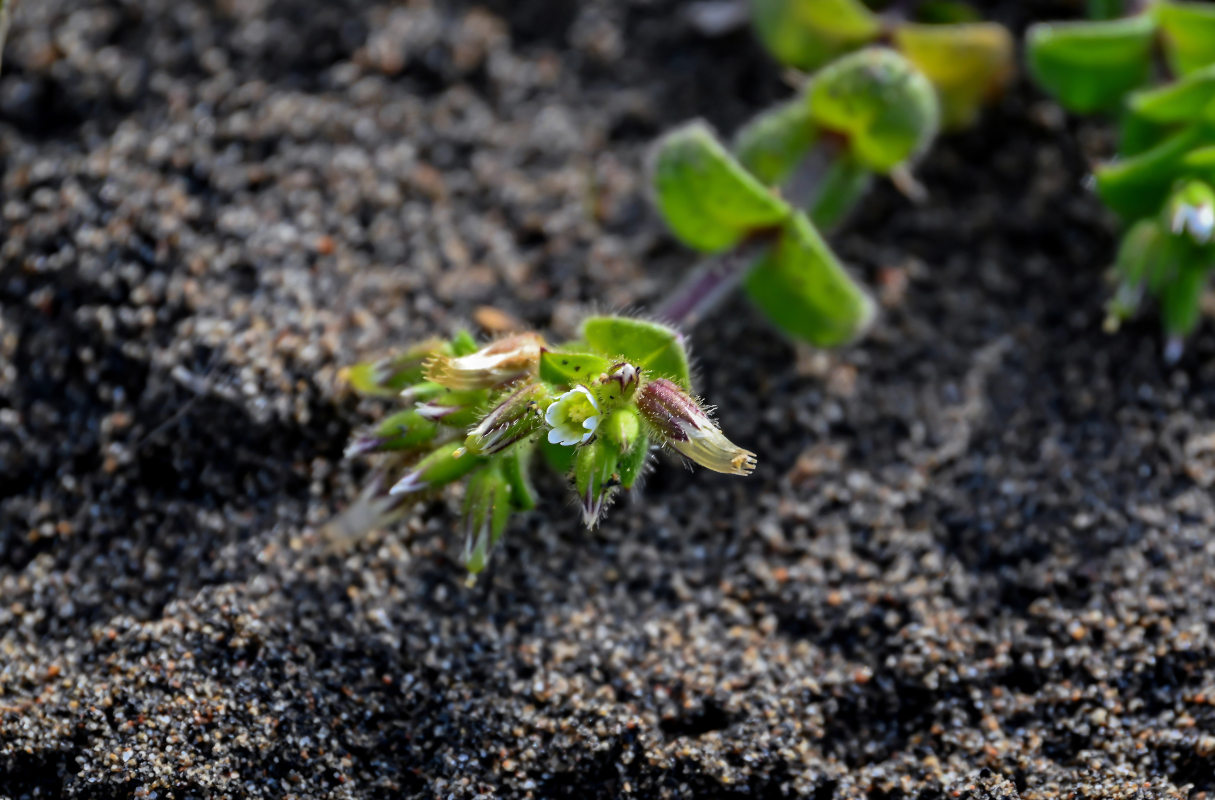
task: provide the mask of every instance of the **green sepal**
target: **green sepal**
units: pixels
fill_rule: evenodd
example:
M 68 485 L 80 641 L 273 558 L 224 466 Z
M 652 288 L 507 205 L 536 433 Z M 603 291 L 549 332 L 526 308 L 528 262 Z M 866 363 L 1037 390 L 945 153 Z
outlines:
M 844 135 L 848 138 L 850 151 L 860 164 L 883 175 L 913 160 L 925 151 L 938 131 L 940 114 L 937 96 L 932 83 L 907 59 L 891 49 L 872 47 L 841 57 L 815 74 L 806 94 L 812 120 L 818 126 Z
M 973 124 L 983 103 L 1002 89 L 1014 71 L 1014 42 L 1007 29 L 994 22 L 949 25 L 904 24 L 894 31 L 894 44 L 931 82 L 939 94 L 943 127 L 951 129 L 965 128 Z
M 1128 107 L 1133 115 L 1152 122 L 1163 124 L 1192 122 L 1209 117 L 1211 104 L 1215 97 L 1215 65 L 1194 72 L 1176 81 L 1158 88 L 1139 90 L 1128 97 Z
M 779 239 L 747 276 L 744 286 L 750 298 L 775 325 L 791 336 L 821 347 L 839 346 L 854 340 L 868 327 L 875 314 L 874 303 L 860 286 L 852 279 L 816 229 L 804 215 L 798 214 L 783 229 Z
M 1163 0 L 1155 5 L 1152 12 L 1161 29 L 1166 59 L 1174 73 L 1184 76 L 1215 63 L 1215 8 L 1208 3 Z
M 814 70 L 836 57 L 873 41 L 882 33 L 880 19 L 858 0 L 752 0 L 753 26 L 759 38 L 774 57 L 788 66 L 807 71 Z
M 637 436 L 630 440 L 618 459 L 616 466 L 622 488 L 632 489 L 645 470 L 645 461 L 650 455 L 650 436 L 643 427 L 638 430 Z
M 810 151 L 819 135 L 811 119 L 809 106 L 802 98 L 798 97 L 766 110 L 755 116 L 736 133 L 733 146 L 739 162 L 760 181 L 769 186 L 783 185 Z
M 1201 178 L 1211 183 L 1215 183 L 1215 145 L 1207 145 L 1190 150 L 1182 159 L 1181 166 L 1185 174 Z
M 450 347 L 451 355 L 458 357 L 469 355 L 477 351 L 480 347 L 475 339 L 469 331 L 461 329 L 453 338 L 450 343 Z
M 517 445 L 498 457 L 503 475 L 510 489 L 510 502 L 513 509 L 520 511 L 533 510 L 537 504 L 536 494 L 530 478 L 530 466 L 533 446 L 528 443 Z
M 577 448 L 573 474 L 575 490 L 582 509 L 584 522 L 589 529 L 595 526 L 620 482 L 617 474 L 619 458 L 619 452 L 600 436 Z
M 1081 113 L 1092 113 L 1116 108 L 1126 94 L 1142 84 L 1150 75 L 1153 41 L 1157 25 L 1149 14 L 1107 21 L 1041 23 L 1031 26 L 1027 34 L 1027 59 L 1030 72 L 1036 82 L 1068 110 Z
M 613 362 L 603 356 L 587 353 L 574 352 L 564 349 L 559 350 L 546 350 L 541 353 L 539 369 L 539 376 L 542 381 L 558 386 L 570 387 L 577 384 L 588 384 L 609 370 Z
M 690 390 L 691 385 L 688 359 L 683 343 L 683 336 L 677 330 L 655 322 L 633 318 L 613 316 L 593 316 L 583 322 L 582 337 L 594 351 L 610 359 L 621 359 L 642 370 L 645 378 L 665 377 Z
M 708 125 L 701 121 L 694 121 L 676 129 L 662 137 L 655 146 L 650 168 L 658 208 L 671 232 L 686 245 L 694 249 L 711 253 L 729 249 L 755 230 L 769 228 L 778 224 L 789 214 L 789 207 L 782 199 L 757 180 L 720 144 Z
M 1169 193 L 1188 152 L 1203 141 L 1207 135 L 1202 126 L 1192 125 L 1176 133 L 1149 150 L 1133 157 L 1101 165 L 1095 172 L 1098 193 L 1107 206 L 1126 219 L 1135 219 L 1156 213 L 1162 206 Z
M 464 560 L 467 570 L 474 575 L 484 570 L 493 548 L 501 538 L 509 521 L 511 510 L 510 488 L 498 463 L 492 462 L 473 474 L 468 483 L 464 503 L 464 517 L 465 539 Z

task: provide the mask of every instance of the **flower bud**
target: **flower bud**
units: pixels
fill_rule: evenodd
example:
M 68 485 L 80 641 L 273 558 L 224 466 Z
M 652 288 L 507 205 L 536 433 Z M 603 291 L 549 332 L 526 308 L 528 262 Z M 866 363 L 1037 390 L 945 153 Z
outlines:
M 353 389 L 362 395 L 390 397 L 404 389 L 423 380 L 424 364 L 444 347 L 444 343 L 437 339 L 430 339 L 414 345 L 399 354 L 373 362 L 365 362 L 354 365 L 345 371 L 345 378 Z
M 436 355 L 426 365 L 425 378 L 455 390 L 485 389 L 500 386 L 536 372 L 541 352 L 545 342 L 540 335 L 528 332 L 504 338 L 470 354 L 462 356 Z
M 377 425 L 354 438 L 346 448 L 345 456 L 349 458 L 376 452 L 411 450 L 422 447 L 432 440 L 438 432 L 438 424 L 425 418 L 412 408 L 393 414 Z
M 446 389 L 441 393 L 433 396 L 428 401 L 417 403 L 415 407 L 420 416 L 448 427 L 465 428 L 477 422 L 489 396 L 488 390 L 470 390 L 458 391 Z
M 498 465 L 493 463 L 474 473 L 469 482 L 464 502 L 463 524 L 465 535 L 464 559 L 467 570 L 474 575 L 484 570 L 493 547 L 501 538 L 510 516 L 510 488 Z
M 578 449 L 575 460 L 574 473 L 575 488 L 582 511 L 584 522 L 588 528 L 594 528 L 620 482 L 617 472 L 619 455 L 615 447 L 602 438 L 598 438 Z
M 443 487 L 463 477 L 484 462 L 484 458 L 469 452 L 457 442 L 451 442 L 437 448 L 412 466 L 409 470 L 388 492 L 393 495 L 410 494 Z
M 647 383 L 638 390 L 636 398 L 637 409 L 661 441 L 698 464 L 713 471 L 729 474 L 746 475 L 753 471 L 756 465 L 756 454 L 741 448 L 729 441 L 698 404 L 676 384 L 666 379 L 659 379 Z
M 491 455 L 502 451 L 514 444 L 538 432 L 544 425 L 544 413 L 552 401 L 550 392 L 543 384 L 533 383 L 511 392 L 470 431 L 464 445 L 472 452 L 483 455 Z

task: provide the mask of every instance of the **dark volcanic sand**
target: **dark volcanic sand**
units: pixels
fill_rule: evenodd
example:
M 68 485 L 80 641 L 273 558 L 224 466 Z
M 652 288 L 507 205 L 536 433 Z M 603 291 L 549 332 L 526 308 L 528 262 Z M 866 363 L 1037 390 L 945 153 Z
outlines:
M 1109 144 L 1105 128 L 1069 122 L 1023 85 L 975 130 L 942 142 L 918 171 L 933 200 L 917 208 L 884 185 L 836 241 L 887 307 L 871 338 L 842 354 L 796 354 L 737 301 L 694 333 L 704 388 L 732 437 L 760 453 L 759 471 L 746 481 L 666 466 L 596 533 L 582 531 L 557 479 L 546 481 L 550 510 L 517 521 L 483 581 L 465 589 L 453 512 L 444 501 L 338 555 L 327 551 L 321 524 L 354 499 L 365 468 L 339 460 L 348 432 L 375 412 L 338 390 L 337 367 L 468 319 L 482 303 L 567 334 L 584 307 L 652 306 L 694 260 L 665 235 L 646 202 L 639 169 L 647 142 L 666 126 L 701 113 L 727 131 L 787 88 L 744 30 L 712 41 L 691 30 L 672 0 L 496 0 L 488 6 L 343 0 L 23 0 L 0 88 L 0 797 L 132 797 L 1206 797 L 1215 791 L 1215 419 L 1215 337 L 1207 323 L 1177 367 L 1163 366 L 1153 318 L 1110 337 L 1099 330 L 1113 226 L 1081 185 L 1087 160 Z M 1011 1 L 992 12 L 1019 28 L 1060 8 Z

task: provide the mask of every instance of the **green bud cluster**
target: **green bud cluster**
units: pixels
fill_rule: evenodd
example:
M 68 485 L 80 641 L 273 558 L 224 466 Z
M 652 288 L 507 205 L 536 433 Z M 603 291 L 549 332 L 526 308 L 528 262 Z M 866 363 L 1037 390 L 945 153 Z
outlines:
M 530 474 L 536 463 L 546 463 L 569 475 L 586 525 L 593 528 L 618 491 L 635 488 L 654 448 L 663 445 L 717 472 L 745 475 L 755 468 L 755 455 L 729 442 L 691 394 L 688 361 L 681 333 L 666 325 L 625 317 L 597 316 L 586 320 L 577 341 L 551 346 L 536 334 L 520 334 L 480 347 L 464 332 L 449 341 L 431 341 L 384 361 L 356 365 L 345 372 L 353 389 L 368 397 L 399 396 L 408 406 L 354 436 L 347 456 L 375 455 L 383 462 L 377 475 L 391 475 L 368 504 L 378 510 L 370 525 L 399 515 L 411 502 L 463 480 L 464 561 L 472 576 L 484 570 L 513 513 L 532 509 L 537 505 Z
M 1137 311 L 1144 296 L 1157 299 L 1168 340 L 1164 353 L 1170 361 L 1180 356 L 1183 341 L 1199 323 L 1201 296 L 1215 262 L 1215 194 L 1215 26 L 1215 6 L 1205 3 L 1162 0 L 1129 16 L 1117 16 L 1107 3 L 1095 4 L 1093 21 L 1042 23 L 1031 28 L 1027 37 L 1027 60 L 1035 80 L 1067 110 L 1079 113 L 1114 112 L 1120 115 L 1121 131 L 1118 156 L 1095 170 L 1095 186 L 1100 197 L 1122 220 L 1126 229 L 1112 270 L 1117 286 L 1108 306 L 1106 328 L 1112 332 Z M 1146 87 L 1160 59 L 1167 63 L 1177 79 L 1161 86 Z

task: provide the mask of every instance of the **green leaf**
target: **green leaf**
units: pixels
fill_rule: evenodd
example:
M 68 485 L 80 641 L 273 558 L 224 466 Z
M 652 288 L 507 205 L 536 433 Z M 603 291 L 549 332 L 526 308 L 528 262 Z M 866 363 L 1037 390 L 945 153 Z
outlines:
M 477 351 L 479 348 L 475 338 L 466 330 L 459 330 L 450 343 L 451 355 L 458 357 L 469 355 Z
M 760 181 L 769 186 L 783 185 L 819 137 L 811 119 L 809 107 L 801 98 L 795 98 L 756 115 L 736 133 L 734 144 L 734 150 L 741 164 Z
M 755 31 L 770 53 L 784 64 L 806 71 L 814 70 L 836 57 L 873 41 L 882 33 L 880 19 L 858 0 L 752 0 L 752 18 Z
M 1215 63 L 1215 9 L 1209 3 L 1164 1 L 1157 4 L 1152 11 L 1162 31 L 1166 58 L 1174 72 L 1183 76 Z
M 1040 86 L 1055 97 L 1061 105 L 1074 112 L 1089 113 L 1116 108 L 1127 93 L 1142 84 L 1150 74 L 1155 23 L 1149 14 L 1109 21 L 1041 23 L 1031 26 L 1027 34 L 1027 57 L 1030 73 Z
M 843 134 L 848 138 L 851 154 L 865 167 L 884 174 L 916 158 L 925 150 L 937 133 L 939 122 L 939 106 L 935 91 L 926 77 L 906 58 L 887 48 L 868 48 L 836 60 L 815 74 L 807 92 L 812 121 L 823 128 Z
M 941 100 L 942 120 L 945 127 L 954 129 L 966 127 L 973 123 L 983 102 L 1000 91 L 1012 76 L 1014 69 L 1013 40 L 1006 28 L 994 22 L 951 25 L 901 25 L 894 33 L 894 45 L 925 75 L 938 91 Z
M 1102 165 L 1095 173 L 1098 192 L 1105 204 L 1127 220 L 1135 219 L 1156 213 L 1162 206 L 1168 195 L 1174 181 L 1182 170 L 1185 157 L 1190 150 L 1204 141 L 1207 135 L 1202 126 L 1193 125 L 1174 134 L 1153 148 L 1136 156 Z
M 546 350 L 541 353 L 539 372 L 539 376 L 542 381 L 559 386 L 570 387 L 577 384 L 588 384 L 609 369 L 613 362 L 601 356 L 593 354 L 572 352 L 563 350 Z
M 643 370 L 646 378 L 664 377 L 676 382 L 686 389 L 690 389 L 690 379 L 687 355 L 683 345 L 683 336 L 676 330 L 658 323 L 633 318 L 610 316 L 594 316 L 583 323 L 582 334 L 587 344 L 598 353 L 610 359 L 621 359 Z
M 1128 100 L 1128 107 L 1134 115 L 1148 121 L 1161 124 L 1191 122 L 1202 119 L 1215 99 L 1215 65 L 1194 72 L 1172 83 L 1158 88 L 1143 90 L 1131 94 Z
M 816 229 L 804 215 L 798 214 L 786 225 L 778 242 L 749 274 L 745 283 L 747 293 L 773 323 L 789 335 L 822 347 L 840 346 L 854 340 L 868 327 L 875 314 L 874 304 L 862 288 L 852 279 Z
M 730 248 L 754 231 L 775 226 L 789 214 L 788 205 L 751 175 L 727 152 L 704 121 L 694 121 L 672 131 L 658 141 L 651 163 L 652 184 L 655 188 L 658 208 L 672 233 L 689 247 L 705 252 L 719 252 Z

